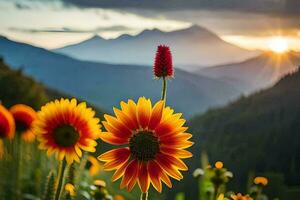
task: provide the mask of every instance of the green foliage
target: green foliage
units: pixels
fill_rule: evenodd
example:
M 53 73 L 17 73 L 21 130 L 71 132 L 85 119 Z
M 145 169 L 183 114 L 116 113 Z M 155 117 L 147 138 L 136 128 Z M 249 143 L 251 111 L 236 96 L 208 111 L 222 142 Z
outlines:
M 54 172 L 51 170 L 48 175 L 45 186 L 44 194 L 42 200 L 49 200 L 53 199 L 54 195 L 54 193 L 55 187 L 54 189 L 55 177 Z
M 45 90 L 42 85 L 36 82 L 32 78 L 23 75 L 22 70 L 14 71 L 15 70 L 10 70 L 8 66 L 4 64 L 3 60 L 0 60 L 0 99 L 5 106 L 10 107 L 15 104 L 19 103 L 23 103 L 31 106 L 36 109 L 39 109 L 48 99 Z
M 284 176 L 281 184 L 286 185 L 300 185 L 300 173 L 298 169 L 300 168 L 300 125 L 299 121 L 300 117 L 300 70 L 296 73 L 286 76 L 273 87 L 257 93 L 248 97 L 242 97 L 237 101 L 223 108 L 209 110 L 206 114 L 193 118 L 190 122 L 191 131 L 194 135 L 194 140 L 197 141 L 194 149 L 198 149 L 205 150 L 213 161 L 220 160 L 224 161 L 225 165 L 234 172 L 235 176 L 232 182 L 231 186 L 240 191 L 245 191 L 248 175 L 250 171 L 264 174 L 268 172 L 280 173 Z M 277 187 L 269 187 L 268 194 L 276 193 Z M 194 150 L 194 155 L 198 156 L 200 153 Z M 196 167 L 196 160 L 192 163 Z
M 185 200 L 185 196 L 184 193 L 180 192 L 182 193 L 178 193 L 175 198 L 175 200 Z

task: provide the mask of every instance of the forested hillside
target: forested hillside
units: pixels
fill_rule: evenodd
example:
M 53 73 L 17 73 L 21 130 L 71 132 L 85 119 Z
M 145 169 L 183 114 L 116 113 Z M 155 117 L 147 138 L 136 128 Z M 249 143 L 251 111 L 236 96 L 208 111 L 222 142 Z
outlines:
M 282 79 L 272 88 L 259 92 L 248 97 L 242 97 L 237 101 L 223 108 L 215 109 L 209 111 L 203 115 L 195 117 L 190 121 L 191 131 L 194 135 L 194 140 L 197 142 L 194 148 L 195 157 L 199 157 L 199 149 L 208 153 L 209 157 L 212 161 L 219 160 L 223 160 L 226 166 L 236 174 L 231 184 L 236 188 L 244 189 L 249 173 L 264 174 L 271 176 L 270 192 L 273 197 L 282 195 L 290 190 L 297 191 L 300 184 L 300 89 L 300 73 L 299 69 L 296 73 L 288 75 Z M 283 182 L 288 187 L 284 189 L 272 186 L 272 177 L 274 177 L 273 184 Z M 195 160 L 194 166 L 199 166 L 198 161 Z M 286 198 L 289 194 L 285 194 Z

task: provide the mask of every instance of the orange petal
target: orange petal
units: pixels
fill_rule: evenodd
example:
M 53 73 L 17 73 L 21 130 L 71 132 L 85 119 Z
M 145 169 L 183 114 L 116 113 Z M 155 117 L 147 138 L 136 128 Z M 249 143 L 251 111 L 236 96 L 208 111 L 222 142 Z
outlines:
M 136 129 L 139 128 L 138 125 L 137 114 L 136 105 L 134 101 L 130 100 L 128 100 L 128 103 L 122 102 L 121 103 L 121 108 L 123 112 L 127 114 L 127 116 L 131 118 L 134 123 L 135 123 Z
M 174 110 L 169 107 L 167 107 L 163 110 L 162 121 L 163 122 L 167 120 L 171 117 L 174 112 Z
M 123 152 L 121 153 L 123 154 L 119 154 L 118 156 L 119 157 L 114 160 L 109 161 L 105 163 L 103 167 L 105 169 L 103 170 L 109 171 L 119 168 L 119 167 L 129 160 L 130 156 L 130 154 Z
M 165 136 L 158 138 L 161 140 L 159 141 L 165 144 L 170 144 L 175 143 L 179 141 L 186 141 L 192 137 L 192 134 L 186 133 L 179 133 L 181 134 L 171 135 Z
M 159 192 L 163 191 L 162 190 L 162 185 L 160 179 L 162 173 L 162 169 L 160 167 L 157 163 L 153 161 L 149 161 L 148 166 L 148 170 L 151 182 L 155 189 Z
M 132 132 L 127 126 L 128 125 L 124 124 L 116 118 L 106 114 L 104 116 L 105 120 L 106 118 L 107 123 L 103 123 L 106 129 L 107 127 L 108 129 L 113 127 L 113 130 L 116 130 L 111 132 L 114 133 L 119 137 L 127 137 L 127 138 L 131 136 Z M 111 126 L 108 126 L 109 125 Z
M 182 158 L 189 158 L 193 156 L 192 153 L 191 153 L 188 151 L 181 149 L 171 148 L 167 146 L 161 146 L 160 149 L 160 151 L 164 153 L 165 154 L 167 154 L 175 157 Z
M 161 178 L 162 181 L 170 188 L 172 188 L 172 184 L 170 178 L 169 179 L 168 175 L 166 175 L 164 171 L 162 171 Z
M 129 138 L 125 138 L 117 137 L 113 134 L 109 132 L 104 132 L 102 133 L 101 133 L 99 137 L 104 141 L 110 144 L 117 145 L 127 144 L 129 140 Z
M 160 138 L 165 137 L 167 137 L 171 135 L 171 136 L 175 136 L 175 135 L 183 133 L 187 131 L 188 129 L 188 127 L 176 127 L 173 125 L 174 126 L 168 125 L 171 127 L 173 127 L 171 131 L 170 130 L 161 132 L 160 130 L 159 134 L 157 134 Z
M 171 163 L 171 165 L 177 169 L 186 171 L 187 169 L 188 171 L 188 168 L 183 161 L 175 157 L 168 155 L 164 154 L 160 154 L 162 160 L 163 158 L 166 162 Z
M 160 123 L 162 116 L 164 105 L 164 101 L 161 101 L 157 102 L 153 108 L 149 124 L 148 126 L 150 130 L 154 130 L 156 126 Z
M 169 134 L 173 132 L 174 130 L 174 126 L 170 123 L 162 123 L 164 124 L 160 124 L 156 127 L 154 132 L 155 132 L 157 136 L 161 137 L 161 136 Z
M 115 114 L 119 120 L 131 130 L 134 130 L 138 128 L 138 127 L 134 121 L 128 116 L 123 112 L 120 110 L 116 108 L 113 108 Z
M 137 108 L 137 114 L 139 125 L 143 128 L 147 128 L 148 126 L 151 115 L 151 103 L 149 99 L 148 100 L 144 97 L 140 97 L 138 101 Z
M 120 185 L 120 188 L 123 188 L 128 185 L 128 184 L 131 179 L 135 174 L 136 173 L 138 172 L 139 168 L 139 164 L 137 160 L 132 160 L 129 164 L 126 169 Z
M 129 182 L 128 181 L 127 189 L 129 192 L 133 189 L 138 179 L 139 172 L 137 169 Z
M 140 168 L 138 176 L 138 183 L 140 188 L 143 193 L 146 193 L 148 191 L 150 184 L 150 179 L 147 167 L 147 163 L 142 163 L 144 162 L 140 163 Z
M 124 173 L 127 167 L 129 162 L 128 161 L 126 162 L 116 170 L 111 179 L 113 182 L 119 179 Z
M 179 180 L 183 178 L 182 174 L 168 161 L 166 160 L 164 155 L 162 154 L 158 154 L 156 158 L 157 162 L 164 171 L 170 176 L 177 180 Z
M 130 155 L 130 151 L 129 148 L 123 147 L 125 148 L 119 148 L 111 150 L 105 153 L 104 153 L 97 158 L 101 161 L 107 161 L 119 159 L 121 157 L 128 157 Z
M 175 148 L 180 148 L 184 149 L 190 147 L 195 143 L 190 141 L 185 141 L 176 140 L 176 141 L 169 142 L 171 141 L 169 141 L 166 143 L 167 142 L 161 143 L 161 147 L 162 146 L 166 147 L 164 146 Z

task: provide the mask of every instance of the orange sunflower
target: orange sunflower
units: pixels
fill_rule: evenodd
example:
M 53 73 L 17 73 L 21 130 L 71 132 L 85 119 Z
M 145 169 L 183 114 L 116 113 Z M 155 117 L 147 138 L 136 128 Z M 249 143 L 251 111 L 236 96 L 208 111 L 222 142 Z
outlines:
M 13 117 L 9 111 L 2 105 L 0 103 L 0 139 L 9 138 L 7 139 L 12 139 L 14 137 L 15 131 L 15 123 Z
M 15 131 L 15 123 L 11 114 L 5 107 L 0 104 L 0 158 L 2 158 L 4 154 L 4 148 L 3 139 L 8 138 L 6 139 L 11 139 L 14 137 Z
M 252 200 L 252 198 L 248 195 L 243 195 L 240 193 L 236 194 L 231 194 L 231 199 L 234 200 Z
M 180 170 L 185 171 L 189 169 L 181 159 L 188 158 L 193 155 L 185 149 L 193 145 L 193 142 L 188 140 L 193 136 L 186 132 L 187 128 L 183 126 L 185 122 L 180 113 L 174 114 L 174 111 L 169 107 L 164 107 L 164 101 L 159 101 L 152 107 L 150 100 L 144 97 L 140 97 L 137 104 L 131 100 L 126 103 L 121 101 L 121 110 L 114 108 L 116 117 L 108 115 L 104 116 L 106 120 L 103 124 L 107 131 L 101 135 L 101 139 L 108 143 L 116 145 L 122 145 L 122 147 L 109 151 L 99 156 L 99 160 L 106 162 L 104 165 L 104 170 L 116 170 L 112 178 L 112 182 L 122 177 L 121 188 L 127 187 L 127 191 L 131 191 L 137 182 L 143 194 L 147 192 L 151 183 L 156 190 L 162 192 L 162 185 L 161 181 L 165 183 L 168 187 L 172 186 L 169 176 L 180 181 L 183 177 Z
M 16 124 L 16 128 L 18 133 L 20 133 L 23 140 L 28 142 L 32 142 L 35 138 L 35 136 L 32 131 L 32 126 L 33 122 L 36 118 L 36 113 L 33 108 L 23 104 L 19 104 L 12 106 L 9 111 L 12 114 Z
M 48 156 L 55 154 L 59 161 L 65 158 L 68 164 L 71 164 L 74 160 L 79 162 L 79 159 L 82 155 L 82 150 L 90 152 L 95 152 L 97 143 L 95 140 L 98 139 L 101 131 L 99 123 L 99 119 L 94 117 L 95 113 L 91 108 L 87 108 L 86 103 L 77 104 L 76 99 L 70 100 L 66 99 L 51 101 L 41 108 L 37 115 L 37 120 L 35 120 L 33 130 L 36 135 L 38 140 L 40 143 L 39 148 L 47 150 Z
M 268 179 L 266 177 L 258 176 L 259 177 L 255 177 L 254 182 L 256 185 L 261 185 L 266 186 L 268 183 Z

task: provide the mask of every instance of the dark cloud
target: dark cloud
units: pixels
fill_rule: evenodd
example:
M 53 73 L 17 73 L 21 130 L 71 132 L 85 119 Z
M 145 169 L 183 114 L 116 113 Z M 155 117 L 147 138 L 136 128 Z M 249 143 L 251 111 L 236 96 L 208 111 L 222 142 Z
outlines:
M 127 8 L 148 9 L 171 10 L 183 10 L 188 9 L 197 10 L 201 9 L 212 10 L 221 10 L 242 11 L 273 14 L 280 15 L 287 15 L 298 14 L 300 11 L 300 0 L 61 0 L 65 5 L 70 6 L 74 6 L 82 8 L 92 8 L 96 7 L 105 8 L 121 8 L 119 9 Z
M 29 6 L 30 5 L 19 3 L 20 2 L 16 2 L 15 5 L 16 8 L 20 10 L 27 10 L 32 8 Z
M 124 26 L 111 26 L 109 27 L 99 27 L 92 29 L 82 29 L 70 28 L 66 27 L 54 29 L 53 28 L 35 29 L 22 28 L 18 28 L 14 27 L 10 28 L 11 31 L 23 32 L 32 33 L 98 33 L 107 31 L 111 32 L 126 31 L 132 30 L 131 28 Z

